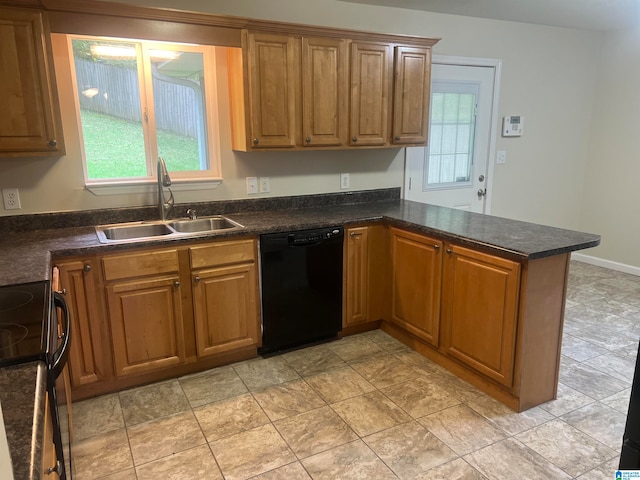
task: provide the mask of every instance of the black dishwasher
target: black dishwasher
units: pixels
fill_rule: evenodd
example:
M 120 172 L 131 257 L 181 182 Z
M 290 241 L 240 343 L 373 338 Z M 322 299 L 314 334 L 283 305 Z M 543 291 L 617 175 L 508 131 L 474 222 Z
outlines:
M 342 288 L 343 244 L 344 232 L 342 227 L 330 227 L 318 229 L 260 235 L 263 331 L 263 340 L 261 353 L 270 353 L 295 347 L 320 340 L 335 337 L 342 327 Z

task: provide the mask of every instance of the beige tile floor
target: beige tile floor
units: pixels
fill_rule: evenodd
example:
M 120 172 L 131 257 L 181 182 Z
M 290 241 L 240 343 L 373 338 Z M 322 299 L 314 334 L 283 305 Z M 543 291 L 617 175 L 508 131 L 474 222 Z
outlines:
M 612 479 L 618 460 L 640 331 L 640 278 L 573 261 L 567 303 L 558 400 L 518 414 L 455 377 L 378 330 L 274 357 L 247 361 L 193 375 L 80 402 L 74 405 L 76 479 L 144 480 L 151 479 L 372 479 L 554 479 L 577 478 L 583 480 Z

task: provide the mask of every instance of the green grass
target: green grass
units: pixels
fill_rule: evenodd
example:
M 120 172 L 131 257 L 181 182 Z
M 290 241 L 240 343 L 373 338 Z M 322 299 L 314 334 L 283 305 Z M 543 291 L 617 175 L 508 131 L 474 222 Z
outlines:
M 86 160 L 89 180 L 99 179 L 137 177 L 147 177 L 147 172 L 142 128 L 140 124 L 85 110 L 81 111 Z M 188 171 L 199 170 L 198 140 L 158 129 L 157 134 L 160 154 L 166 160 L 169 171 Z M 155 169 L 150 174 L 155 176 Z

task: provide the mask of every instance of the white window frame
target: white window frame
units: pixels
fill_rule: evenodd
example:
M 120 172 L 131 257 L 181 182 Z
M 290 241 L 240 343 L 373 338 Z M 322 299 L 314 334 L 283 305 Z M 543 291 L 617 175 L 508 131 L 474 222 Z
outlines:
M 204 78 L 207 146 L 209 165 L 208 170 L 186 171 L 170 171 L 174 191 L 216 188 L 222 182 L 219 121 L 217 91 L 215 47 L 208 45 L 197 45 L 173 42 L 161 42 L 127 38 L 79 35 L 66 35 L 71 72 L 74 103 L 79 137 L 85 188 L 97 195 L 136 193 L 148 193 L 157 183 L 156 170 L 158 153 L 153 92 L 151 88 L 151 71 L 148 67 L 149 63 L 149 49 L 155 49 L 187 51 L 202 53 L 204 70 L 208 73 Z M 136 44 L 139 85 L 142 111 L 147 113 L 148 119 L 142 122 L 146 156 L 147 176 L 109 179 L 89 179 L 88 175 L 76 76 L 72 40 L 95 40 L 122 41 Z

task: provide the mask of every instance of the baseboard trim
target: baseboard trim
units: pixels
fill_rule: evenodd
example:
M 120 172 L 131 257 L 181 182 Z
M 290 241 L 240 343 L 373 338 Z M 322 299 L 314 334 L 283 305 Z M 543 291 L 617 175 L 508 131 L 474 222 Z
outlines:
M 638 276 L 640 276 L 640 267 L 638 267 L 596 257 L 575 252 L 571 254 L 571 259 L 574 260 L 622 272 Z

